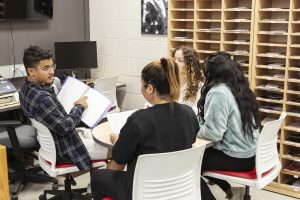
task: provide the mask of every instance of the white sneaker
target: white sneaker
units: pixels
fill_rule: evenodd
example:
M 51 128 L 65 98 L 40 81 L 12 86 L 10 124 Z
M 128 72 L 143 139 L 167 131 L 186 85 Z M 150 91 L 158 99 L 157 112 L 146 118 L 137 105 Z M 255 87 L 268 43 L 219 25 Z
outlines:
M 86 195 L 91 196 L 92 192 L 91 194 L 91 187 L 90 182 L 87 186 L 87 190 Z

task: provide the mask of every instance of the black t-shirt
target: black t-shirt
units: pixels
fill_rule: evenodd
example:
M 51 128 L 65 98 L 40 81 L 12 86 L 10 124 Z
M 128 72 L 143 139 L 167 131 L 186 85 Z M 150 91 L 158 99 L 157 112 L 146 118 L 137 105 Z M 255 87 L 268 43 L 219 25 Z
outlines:
M 173 110 L 170 103 L 165 104 L 159 104 L 149 108 L 136 111 L 128 118 L 126 123 L 123 127 L 120 132 L 119 138 L 114 146 L 112 150 L 112 158 L 119 164 L 128 164 L 127 169 L 128 175 L 127 186 L 129 195 L 131 197 L 134 172 L 136 163 L 138 156 L 144 154 L 169 152 L 182 150 L 193 147 L 191 146 L 195 141 L 197 133 L 199 129 L 199 124 L 195 114 L 191 108 L 183 104 L 173 103 Z

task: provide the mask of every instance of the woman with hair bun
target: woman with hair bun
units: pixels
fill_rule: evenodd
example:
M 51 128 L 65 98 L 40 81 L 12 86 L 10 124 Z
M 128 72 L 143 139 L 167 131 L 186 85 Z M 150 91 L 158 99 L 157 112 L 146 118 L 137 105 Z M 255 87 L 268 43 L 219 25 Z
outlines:
M 199 129 L 199 124 L 196 115 L 189 106 L 177 103 L 179 96 L 179 78 L 178 67 L 175 61 L 171 58 L 163 58 L 158 61 L 154 61 L 145 66 L 141 74 L 141 92 L 145 99 L 154 106 L 136 111 L 130 116 L 121 130 L 117 140 L 112 136 L 112 142 L 116 142 L 112 150 L 112 161 L 108 163 L 107 168 L 99 170 L 93 174 L 91 184 L 93 199 L 101 199 L 105 196 L 111 197 L 115 200 L 126 199 L 132 199 L 132 190 L 133 178 L 136 162 L 139 155 L 155 153 L 162 153 L 182 150 L 190 148 L 195 141 L 197 133 Z M 126 164 L 127 166 L 127 171 L 123 171 Z

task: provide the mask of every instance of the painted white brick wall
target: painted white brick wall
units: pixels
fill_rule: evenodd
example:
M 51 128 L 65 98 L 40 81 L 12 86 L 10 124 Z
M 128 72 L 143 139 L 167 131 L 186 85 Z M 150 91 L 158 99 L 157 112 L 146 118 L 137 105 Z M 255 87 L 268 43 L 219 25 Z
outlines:
M 118 91 L 118 100 L 120 108 L 125 110 L 139 108 L 143 107 L 145 101 L 140 91 L 140 73 L 144 66 L 151 61 L 156 60 L 167 55 L 167 36 L 158 36 L 142 35 L 140 30 L 141 18 L 141 0 L 90 0 L 90 39 L 93 41 L 97 41 L 98 59 L 98 68 L 92 71 L 92 78 L 96 78 L 105 73 L 113 73 L 119 75 L 119 81 L 125 83 L 127 87 Z

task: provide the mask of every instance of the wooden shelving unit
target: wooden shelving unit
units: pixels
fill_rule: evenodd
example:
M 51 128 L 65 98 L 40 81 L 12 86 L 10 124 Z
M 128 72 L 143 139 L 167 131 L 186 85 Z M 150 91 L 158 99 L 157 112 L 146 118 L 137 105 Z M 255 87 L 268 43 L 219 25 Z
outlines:
M 255 0 L 223 0 L 223 17 L 222 40 L 222 46 L 221 50 L 223 50 L 232 54 L 236 60 L 240 62 L 244 69 L 245 75 L 249 77 L 249 80 L 251 80 L 251 71 L 249 66 L 253 65 L 252 64 L 252 55 L 253 33 L 254 23 L 252 19 L 254 18 L 254 14 Z
M 213 52 L 221 50 L 221 40 L 222 18 L 222 0 L 209 1 L 197 0 L 195 3 L 195 41 L 194 48 L 198 53 L 200 58 L 200 62 L 204 62 L 204 60 L 207 56 Z
M 222 50 L 231 52 L 238 61 L 240 61 L 245 71 L 245 75 L 249 76 L 249 81 L 251 72 L 250 68 L 252 60 L 253 29 L 254 23 L 252 19 L 254 18 L 254 1 L 244 0 L 191 0 L 171 0 L 169 3 L 169 17 L 168 48 L 170 52 L 180 45 L 185 45 L 193 47 L 198 53 L 200 58 L 200 62 L 204 62 L 204 59 L 210 54 L 216 51 Z
M 230 53 L 242 64 L 246 76 L 248 76 L 253 90 L 261 107 L 260 112 L 262 120 L 262 126 L 267 121 L 278 118 L 282 111 L 287 112 L 287 117 L 281 129 L 278 134 L 278 141 L 277 145 L 282 165 L 282 169 L 277 179 L 265 188 L 273 191 L 295 197 L 300 198 L 300 185 L 292 185 L 295 180 L 299 181 L 300 170 L 291 170 L 293 165 L 300 165 L 300 141 L 296 140 L 300 137 L 300 0 L 189 0 L 169 0 L 169 24 L 168 47 L 170 53 L 175 48 L 181 45 L 187 45 L 193 47 L 198 53 L 200 58 L 200 62 L 204 62 L 205 58 L 210 54 L 216 51 L 222 50 Z
M 300 157 L 298 158 L 292 154 L 300 150 L 300 141 L 296 142 L 292 140 L 297 133 L 300 139 L 300 112 L 298 113 L 298 108 L 300 110 L 300 59 L 299 54 L 300 34 L 297 33 L 300 28 L 300 24 L 296 23 L 300 17 L 300 12 L 295 8 L 299 8 L 300 4 L 300 0 L 289 0 L 285 1 L 275 0 L 257 0 L 255 12 L 254 39 L 252 74 L 252 87 L 255 92 L 258 101 L 261 107 L 260 111 L 262 120 L 269 120 L 278 118 L 282 111 L 287 112 L 287 117 L 278 135 L 278 149 L 282 165 L 282 169 L 277 179 L 266 188 L 270 190 L 299 198 L 300 197 L 299 186 L 294 185 L 300 174 L 300 169 L 292 171 L 291 166 L 296 165 L 300 166 Z
M 173 1 L 169 1 L 168 22 L 168 36 L 169 38 L 168 47 L 171 51 L 172 50 L 177 47 L 183 45 L 191 46 L 192 48 L 194 41 L 194 7 L 194 0 L 175 0 Z

